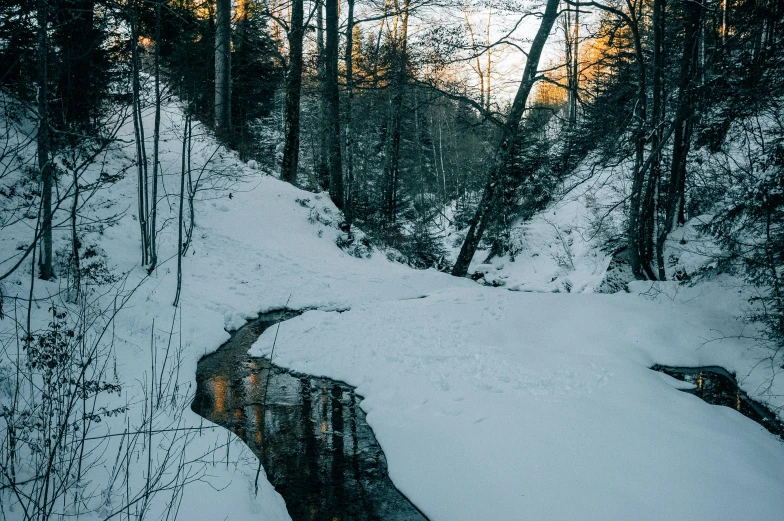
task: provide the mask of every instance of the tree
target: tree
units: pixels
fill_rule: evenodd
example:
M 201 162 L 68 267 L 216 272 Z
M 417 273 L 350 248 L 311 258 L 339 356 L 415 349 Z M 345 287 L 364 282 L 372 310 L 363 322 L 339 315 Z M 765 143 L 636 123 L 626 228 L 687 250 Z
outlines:
M 144 126 L 142 117 L 140 71 L 141 65 L 139 54 L 139 26 L 140 19 L 139 7 L 135 1 L 130 6 L 129 20 L 130 30 L 132 107 L 135 145 L 136 145 L 137 187 L 138 192 L 137 205 L 139 219 L 142 255 L 141 260 L 142 265 L 148 264 L 150 256 L 150 238 L 148 225 L 149 207 L 148 170 Z
M 216 132 L 225 138 L 229 135 L 231 128 L 231 0 L 216 0 L 215 43 L 215 99 L 214 103 Z
M 157 206 L 159 171 L 159 154 L 161 107 L 160 65 L 161 29 L 162 20 L 161 18 L 162 0 L 155 0 L 155 7 L 154 79 L 155 110 L 153 137 L 153 164 L 151 204 L 150 229 L 149 233 L 150 241 L 150 273 L 157 266 Z
M 480 203 L 470 223 L 467 234 L 452 272 L 456 276 L 465 276 L 484 232 L 493 216 L 493 210 L 498 198 L 499 182 L 512 153 L 512 147 L 530 92 L 537 80 L 537 71 L 542 51 L 558 15 L 558 0 L 548 0 L 540 26 L 532 43 L 528 56 L 522 79 L 509 113 L 501 130 L 501 136 L 489 169 L 488 178 Z
M 324 91 L 326 106 L 325 114 L 326 118 L 325 127 L 327 154 L 327 164 L 329 179 L 329 193 L 337 208 L 342 209 L 344 204 L 343 183 L 343 177 L 341 159 L 340 104 L 340 96 L 338 80 L 338 43 L 339 39 L 338 18 L 338 0 L 325 0 L 325 15 L 326 29 Z
M 663 50 L 666 12 L 665 10 L 666 0 L 654 0 L 652 8 L 653 40 L 652 101 L 651 124 L 653 131 L 651 137 L 651 147 L 654 151 L 659 150 L 663 141 L 662 137 L 665 113 L 664 73 L 665 63 Z M 654 238 L 655 229 L 657 224 L 656 205 L 656 195 L 661 176 L 661 151 L 652 154 L 650 172 L 645 190 L 639 221 L 639 261 L 643 270 L 651 279 L 655 278 L 652 267 L 655 253 Z M 657 258 L 659 269 L 658 277 L 661 277 L 664 262 L 663 257 L 663 252 L 659 251 Z
M 304 13 L 303 0 L 293 0 L 292 4 L 291 21 L 288 34 L 289 48 L 289 67 L 286 79 L 285 145 L 281 171 L 281 178 L 292 184 L 296 183 L 299 158 L 300 134 L 300 107 L 303 64 L 303 46 L 304 28 L 303 21 Z
M 354 216 L 353 206 L 354 202 L 353 192 L 354 188 L 353 139 L 352 119 L 354 82 L 353 73 L 354 35 L 355 30 L 354 19 L 354 0 L 348 0 L 348 7 L 346 33 L 345 71 L 346 77 L 346 102 L 344 111 L 345 119 L 345 150 L 347 174 L 346 179 L 344 214 L 347 225 L 349 229 L 353 222 Z
M 684 34 L 678 86 L 678 99 L 674 125 L 674 138 L 670 177 L 667 187 L 664 224 L 657 239 L 657 257 L 663 259 L 663 249 L 666 238 L 675 225 L 685 223 L 684 209 L 686 168 L 687 157 L 690 149 L 696 108 L 695 95 L 696 73 L 699 49 L 699 36 L 703 7 L 700 1 L 691 1 L 684 4 Z M 659 278 L 664 280 L 665 274 L 663 260 L 659 263 Z
M 403 114 L 403 99 L 407 81 L 407 61 L 408 27 L 410 0 L 404 0 L 402 13 L 396 13 L 396 21 L 389 37 L 391 49 L 391 101 L 385 162 L 386 194 L 386 217 L 388 223 L 394 225 L 397 218 L 400 163 L 401 129 Z
M 41 249 L 40 270 L 40 278 L 49 281 L 53 276 L 52 221 L 52 196 L 54 171 L 50 156 L 50 123 L 48 109 L 48 65 L 49 43 L 48 29 L 49 23 L 49 0 L 38 0 L 37 5 L 38 41 L 38 61 L 37 65 L 38 97 L 37 109 L 38 113 L 37 145 L 38 167 L 41 175 L 42 219 L 41 231 L 43 244 Z

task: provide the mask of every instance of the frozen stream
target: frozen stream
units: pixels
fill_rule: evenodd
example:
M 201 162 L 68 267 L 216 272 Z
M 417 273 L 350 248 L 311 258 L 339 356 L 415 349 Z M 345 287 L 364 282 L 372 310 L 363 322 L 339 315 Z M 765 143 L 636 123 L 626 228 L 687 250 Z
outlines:
M 417 521 L 427 519 L 410 501 L 397 490 L 388 476 L 385 457 L 359 406 L 361 399 L 351 386 L 341 382 L 288 371 L 271 364 L 266 359 L 249 357 L 246 353 L 263 331 L 279 322 L 295 316 L 295 312 L 271 312 L 263 315 L 239 330 L 218 350 L 199 361 L 197 372 L 197 391 L 192 407 L 197 414 L 236 433 L 259 457 L 270 481 L 285 500 L 292 520 L 358 521 L 363 520 Z

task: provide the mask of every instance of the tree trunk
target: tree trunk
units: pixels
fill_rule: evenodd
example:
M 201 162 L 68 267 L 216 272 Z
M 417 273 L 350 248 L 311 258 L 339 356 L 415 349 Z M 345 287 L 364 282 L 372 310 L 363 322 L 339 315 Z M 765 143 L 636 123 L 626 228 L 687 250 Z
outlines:
M 574 91 L 573 87 L 572 68 L 572 54 L 574 49 L 572 39 L 572 7 L 568 3 L 565 8 L 564 17 L 564 25 L 565 61 L 566 75 L 567 107 L 567 120 L 570 130 L 572 127 L 571 115 Z M 575 8 L 576 12 L 580 8 Z
M 699 52 L 699 36 L 702 13 L 702 4 L 697 2 L 684 2 L 685 17 L 684 22 L 684 43 L 679 80 L 678 105 L 674 125 L 674 138 L 671 170 L 667 190 L 665 213 L 665 220 L 657 240 L 657 257 L 663 260 L 663 248 L 668 234 L 674 227 L 679 216 L 684 194 L 687 158 L 690 147 L 692 124 L 692 119 L 694 115 L 693 90 L 694 86 L 693 79 Z M 666 276 L 664 265 L 659 265 L 659 279 L 664 280 Z
M 339 38 L 338 25 L 338 0 L 326 0 L 325 4 L 326 32 L 325 59 L 325 76 L 326 126 L 327 164 L 330 182 L 329 193 L 334 203 L 339 209 L 343 209 L 343 179 L 341 159 L 340 111 L 339 107 L 340 99 L 338 80 L 338 42 Z
M 571 52 L 572 63 L 570 65 L 571 71 L 571 96 L 569 108 L 569 119 L 570 127 L 574 128 L 577 121 L 577 107 L 579 96 L 579 81 L 578 77 L 579 67 L 579 16 L 580 12 L 579 7 L 575 9 L 572 39 L 573 50 Z
M 315 160 L 316 176 L 321 188 L 325 190 L 329 188 L 329 174 L 327 164 L 327 123 L 328 119 L 325 87 L 326 83 L 326 73 L 325 69 L 326 65 L 324 43 L 324 29 L 323 10 L 324 0 L 316 0 L 317 4 L 316 18 L 317 32 L 316 46 L 317 54 L 317 82 L 320 93 L 320 97 L 318 101 L 319 118 L 318 119 L 318 134 L 319 146 Z
M 53 170 L 50 158 L 49 145 L 48 86 L 48 0 L 38 0 L 37 4 L 38 42 L 38 61 L 37 65 L 38 95 L 38 116 L 37 145 L 38 165 L 41 173 L 42 191 L 42 254 L 39 269 L 39 275 L 41 279 L 50 280 L 53 276 L 52 227 L 52 204 Z
M 410 0 L 405 0 L 400 25 L 400 31 L 393 34 L 393 66 L 392 93 L 390 119 L 390 125 L 387 150 L 385 179 L 387 183 L 386 202 L 386 210 L 388 222 L 392 224 L 396 222 L 398 198 L 399 170 L 403 100 L 404 93 L 407 82 L 407 41 L 408 15 Z
M 134 5 L 132 10 L 130 23 L 131 37 L 132 76 L 131 80 L 132 86 L 132 107 L 134 131 L 134 137 L 136 146 L 138 183 L 138 209 L 141 239 L 142 257 L 141 262 L 144 266 L 148 263 L 149 241 L 147 222 L 147 208 L 145 202 L 147 198 L 147 186 L 146 179 L 147 175 L 143 123 L 141 119 L 139 70 L 138 43 L 138 12 Z
M 304 29 L 303 25 L 304 11 L 303 0 L 293 0 L 290 27 L 288 35 L 289 45 L 289 69 L 286 81 L 285 145 L 281 171 L 281 179 L 296 185 L 299 156 L 300 136 L 300 108 L 303 62 L 303 43 Z
M 182 283 L 182 260 L 184 253 L 184 243 L 183 239 L 184 225 L 184 216 L 185 182 L 187 170 L 187 149 L 190 131 L 190 119 L 191 121 L 190 110 L 185 115 L 183 140 L 182 141 L 181 167 L 180 184 L 179 203 L 178 226 L 177 271 L 177 279 L 176 292 L 173 304 L 174 308 L 178 306 L 181 293 Z
M 637 127 L 634 132 L 635 148 L 635 162 L 632 177 L 632 185 L 630 197 L 627 232 L 629 259 L 633 275 L 638 278 L 643 278 L 642 264 L 640 260 L 640 247 L 641 241 L 639 225 L 641 210 L 642 193 L 645 177 L 643 167 L 646 138 L 647 112 L 647 92 L 646 71 L 644 57 L 636 12 L 630 0 L 626 0 L 629 10 L 627 22 L 632 33 L 635 50 L 635 59 L 638 69 L 639 78 L 638 91 L 638 100 L 635 106 L 635 118 L 637 122 Z
M 657 150 L 662 140 L 662 128 L 665 116 L 665 110 L 663 86 L 664 56 L 662 45 L 664 38 L 665 14 L 665 0 L 653 0 L 653 53 L 652 104 L 651 125 L 653 129 L 651 144 L 652 150 Z M 651 172 L 649 176 L 641 209 L 640 222 L 640 262 L 645 273 L 652 279 L 657 278 L 651 267 L 655 253 L 654 237 L 656 224 L 656 195 L 661 177 L 661 153 L 655 153 L 652 159 Z
M 657 257 L 659 261 L 659 278 L 663 281 L 666 275 L 663 263 L 663 250 L 666 239 L 681 213 L 684 195 L 687 156 L 690 148 L 692 121 L 694 109 L 693 100 L 693 77 L 698 56 L 699 36 L 699 27 L 701 22 L 702 8 L 699 3 L 687 2 L 685 8 L 684 33 L 684 44 L 679 81 L 679 89 L 677 110 L 674 125 L 674 137 L 672 162 L 665 203 L 665 220 L 657 240 Z
M 153 169 L 152 178 L 151 213 L 149 230 L 150 244 L 150 266 L 148 271 L 152 272 L 157 264 L 157 249 L 156 245 L 157 233 L 157 199 L 159 168 L 159 151 L 161 108 L 160 77 L 160 57 L 161 35 L 161 6 L 162 0 L 156 0 L 155 44 L 154 51 L 154 73 L 155 107 L 154 125 L 153 146 Z
M 215 125 L 218 135 L 225 138 L 230 134 L 231 125 L 231 0 L 216 0 L 215 64 L 215 99 L 214 103 L 215 115 Z
M 71 228 L 72 252 L 73 280 L 73 301 L 78 302 L 81 290 L 80 255 L 79 251 L 80 245 L 77 230 L 77 214 L 80 191 L 79 190 L 79 178 L 78 169 L 74 166 L 73 173 L 73 197 L 70 214 Z
M 344 112 L 345 118 L 345 150 L 347 177 L 345 194 L 344 215 L 348 229 L 352 225 L 354 217 L 354 183 L 352 119 L 353 90 L 354 86 L 353 81 L 353 51 L 354 43 L 353 39 L 354 23 L 353 15 L 355 0 L 348 0 L 348 6 L 346 36 L 346 52 L 345 56 L 346 72 L 346 104 Z
M 486 52 L 487 56 L 486 71 L 485 75 L 486 79 L 485 83 L 486 89 L 485 101 L 486 105 L 486 110 L 489 114 L 491 110 L 491 78 L 492 56 L 492 48 L 490 47 L 491 39 L 491 32 L 492 2 L 489 6 L 488 19 L 486 29 L 486 42 L 488 46 Z
M 504 169 L 511 155 L 513 142 L 523 114 L 528 97 L 537 79 L 536 75 L 543 48 L 557 18 L 559 0 L 548 0 L 540 26 L 531 46 L 521 82 L 506 121 L 502 128 L 502 134 L 489 170 L 487 184 L 477 210 L 470 223 L 468 232 L 452 272 L 456 276 L 465 276 L 490 218 L 497 199 L 497 190 Z
M 192 176 L 192 166 L 191 162 L 192 154 L 192 119 L 188 119 L 187 138 L 187 161 L 186 168 L 187 172 L 188 194 L 188 203 L 189 215 L 188 224 L 186 230 L 185 248 L 186 252 L 190 244 L 195 226 L 195 197 L 197 192 L 199 179 L 196 180 L 196 184 L 194 184 Z

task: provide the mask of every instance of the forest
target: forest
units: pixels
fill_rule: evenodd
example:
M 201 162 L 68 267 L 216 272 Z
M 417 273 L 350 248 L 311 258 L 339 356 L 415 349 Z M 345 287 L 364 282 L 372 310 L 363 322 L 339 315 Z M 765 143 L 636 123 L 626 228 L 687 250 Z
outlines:
M 784 63 L 784 0 L 0 0 L 0 481 L 1 519 L 295 519 L 597 519 L 780 519 L 784 481 Z

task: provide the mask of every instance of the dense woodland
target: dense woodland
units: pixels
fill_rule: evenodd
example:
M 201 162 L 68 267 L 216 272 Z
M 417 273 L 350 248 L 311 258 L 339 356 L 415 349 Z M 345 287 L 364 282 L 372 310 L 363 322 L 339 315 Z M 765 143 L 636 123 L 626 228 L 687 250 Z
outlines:
M 453 272 L 462 276 L 477 245 L 486 241 L 497 255 L 505 250 L 502 224 L 530 215 L 558 192 L 557 186 L 584 164 L 626 163 L 629 186 L 624 231 L 628 259 L 635 277 L 668 278 L 661 246 L 672 228 L 701 213 L 720 213 L 710 228 L 742 257 L 751 254 L 748 269 L 777 288 L 779 263 L 773 245 L 753 254 L 732 238 L 744 232 L 775 242 L 778 209 L 780 53 L 782 7 L 779 2 L 567 2 L 559 4 L 396 2 L 373 4 L 222 2 L 48 2 L 4 4 L 1 24 L 3 91 L 37 117 L 42 206 L 41 277 L 52 278 L 48 223 L 54 182 L 64 191 L 80 189 L 53 158 L 74 156 L 73 170 L 111 142 L 116 114 L 130 102 L 134 119 L 144 105 L 160 105 L 161 96 L 177 96 L 188 108 L 188 115 L 214 127 L 216 135 L 244 158 L 281 172 L 284 180 L 315 191 L 326 190 L 344 214 L 346 230 L 355 224 L 382 243 L 404 250 L 415 265 L 428 266 L 439 263 L 439 245 L 430 233 L 434 219 L 445 214 L 458 229 L 468 227 L 468 236 Z M 142 260 L 154 267 L 158 121 L 152 130 L 138 126 Z M 691 161 L 703 155 L 736 157 L 741 139 L 759 146 L 745 176 L 716 171 L 692 173 Z M 503 55 L 506 61 L 526 64 L 523 73 L 494 70 Z M 530 18 L 542 24 L 523 37 L 513 29 Z M 519 84 L 515 98 L 509 82 Z
M 448 2 L 414 1 L 373 3 L 297 2 L 111 2 L 4 2 L 0 24 L 3 93 L 37 121 L 38 166 L 29 166 L 41 208 L 40 226 L 27 254 L 40 245 L 40 277 L 52 278 L 51 214 L 53 205 L 68 204 L 79 211 L 79 171 L 112 142 L 118 112 L 130 105 L 137 131 L 140 232 L 143 264 L 156 265 L 159 111 L 153 128 L 143 128 L 140 112 L 145 105 L 160 107 L 161 97 L 177 96 L 187 108 L 188 115 L 213 127 L 216 135 L 242 157 L 279 172 L 283 180 L 314 191 L 326 190 L 343 213 L 345 230 L 357 226 L 379 243 L 398 249 L 413 266 L 435 266 L 462 276 L 479 246 L 496 255 L 509 252 L 508 226 L 532 214 L 589 171 L 617 164 L 626 187 L 621 201 L 603 201 L 623 209 L 625 225 L 608 235 L 608 248 L 622 249 L 635 277 L 665 280 L 670 276 L 662 249 L 670 231 L 698 214 L 716 215 L 706 226 L 726 247 L 725 259 L 764 289 L 765 310 L 784 326 L 781 304 L 781 46 L 783 6 L 775 0 L 700 2 Z M 461 252 L 453 267 L 445 258 L 435 222 L 467 230 Z M 78 263 L 78 229 L 73 229 L 73 260 Z M 521 35 L 520 23 L 531 28 Z
M 201 176 L 190 168 L 191 130 L 197 121 L 248 164 L 313 193 L 327 192 L 339 211 L 340 247 L 358 256 L 372 246 L 409 265 L 468 276 L 471 261 L 522 254 L 512 229 L 554 201 L 591 182 L 612 186 L 613 197 L 595 202 L 595 224 L 605 250 L 635 278 L 655 281 L 693 279 L 725 271 L 739 275 L 757 289 L 750 318 L 763 323 L 771 346 L 781 346 L 784 332 L 784 2 L 778 0 L 215 0 L 3 0 L 0 4 L 0 81 L 5 131 L 0 133 L 0 232 L 26 218 L 31 224 L 30 239 L 17 250 L 0 252 L 0 283 L 31 262 L 39 279 L 65 281 L 70 301 L 79 303 L 84 279 L 97 280 L 93 249 L 81 240 L 86 227 L 97 225 L 84 216 L 85 202 L 124 176 L 136 176 L 139 261 L 151 274 L 159 263 L 160 204 L 177 205 L 177 259 L 186 253 L 199 216 L 194 206 Z M 715 262 L 702 273 L 675 273 L 664 251 L 668 235 L 694 217 L 708 216 L 699 228 L 716 239 Z M 174 99 L 183 106 L 182 163 L 175 194 L 163 193 L 159 155 L 162 106 Z M 97 180 L 83 174 L 117 144 L 117 131 L 127 121 L 133 122 L 136 157 L 132 171 L 103 171 Z M 70 246 L 62 253 L 53 246 L 53 230 L 68 231 Z M 37 152 L 31 160 L 13 160 L 21 146 L 33 143 Z M 27 128 L 30 143 L 10 141 L 11 128 Z M 57 313 L 52 331 L 40 345 L 57 346 Z M 141 118 L 144 110 L 156 112 L 152 127 Z M 50 515 L 44 499 L 33 519 Z M 89 385 L 111 393 L 111 385 L 97 380 Z M 454 259 L 446 250 L 461 248 Z

